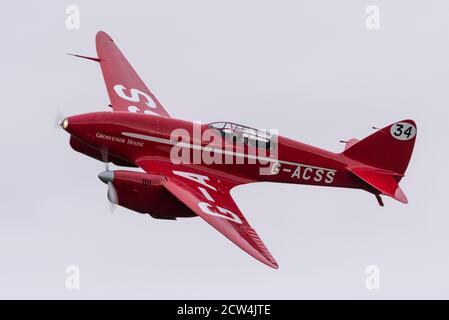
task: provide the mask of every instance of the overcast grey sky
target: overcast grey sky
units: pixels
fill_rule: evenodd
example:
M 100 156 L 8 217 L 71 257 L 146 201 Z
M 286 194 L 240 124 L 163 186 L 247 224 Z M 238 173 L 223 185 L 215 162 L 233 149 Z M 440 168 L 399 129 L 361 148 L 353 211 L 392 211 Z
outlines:
M 378 0 L 316 1 L 86 1 L 15 1 L 3 6 L 0 14 L 2 95 L 0 213 L 0 298 L 267 298 L 449 298 L 449 230 L 448 179 L 449 27 L 449 1 L 382 1 Z M 71 150 L 66 133 L 53 126 L 58 109 L 68 115 L 104 110 L 109 102 L 98 64 L 66 56 L 67 51 L 95 56 L 94 34 L 101 29 L 109 33 L 171 115 L 183 119 L 208 121 L 229 120 L 260 128 L 278 128 L 280 134 L 333 151 L 342 150 L 341 139 L 362 138 L 372 132 L 371 126 L 381 126 L 407 118 L 415 119 L 418 129 L 415 151 L 402 186 L 410 201 L 407 206 L 387 198 L 382 209 L 371 194 L 357 190 L 266 184 L 243 185 L 232 193 L 238 205 L 281 266 L 274 271 L 245 254 L 199 218 L 162 222 L 120 207 L 110 214 L 105 185 L 96 178 L 105 165 Z M 65 25 L 65 7 L 73 3 L 80 8 L 80 30 L 68 30 Z M 80 267 L 80 290 L 67 290 L 65 269 L 69 264 Z M 365 285 L 367 265 L 380 267 L 380 290 L 368 290 Z M 380 30 L 366 29 L 366 7 L 375 4 L 380 9 Z

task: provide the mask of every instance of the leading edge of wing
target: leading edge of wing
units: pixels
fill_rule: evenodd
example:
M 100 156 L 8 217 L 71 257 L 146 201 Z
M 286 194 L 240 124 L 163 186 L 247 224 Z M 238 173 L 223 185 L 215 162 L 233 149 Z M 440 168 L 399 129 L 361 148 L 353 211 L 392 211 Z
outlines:
M 186 167 L 172 164 L 169 162 L 158 163 L 154 161 L 142 160 L 135 162 L 148 173 L 165 175 L 166 179 L 164 183 L 164 187 L 199 216 L 217 230 L 239 247 L 256 259 L 274 269 L 278 269 L 278 264 L 255 231 L 249 224 L 235 203 L 230 194 L 230 190 L 239 183 L 228 178 L 219 177 L 197 168 Z

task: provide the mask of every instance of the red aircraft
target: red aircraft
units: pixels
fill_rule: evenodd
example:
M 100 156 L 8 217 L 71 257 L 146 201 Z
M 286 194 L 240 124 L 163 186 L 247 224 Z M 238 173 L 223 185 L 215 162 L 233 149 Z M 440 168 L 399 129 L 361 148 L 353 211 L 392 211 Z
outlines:
M 362 140 L 352 139 L 346 142 L 344 151 L 335 153 L 321 149 L 266 131 L 256 129 L 230 122 L 218 122 L 202 124 L 172 118 L 140 78 L 110 37 L 105 32 L 99 32 L 96 36 L 97 57 L 76 56 L 96 61 L 100 64 L 111 103 L 112 112 L 97 112 L 67 117 L 60 122 L 61 127 L 70 134 L 70 144 L 73 149 L 103 162 L 126 167 L 140 167 L 145 172 L 128 170 L 106 171 L 99 174 L 99 178 L 108 185 L 108 197 L 111 202 L 158 219 L 172 219 L 199 216 L 250 255 L 273 268 L 278 268 L 278 264 L 232 199 L 230 192 L 236 186 L 258 181 L 276 182 L 362 189 L 374 195 L 383 207 L 382 195 L 386 195 L 404 203 L 408 200 L 398 184 L 404 175 L 413 151 L 417 130 L 413 120 L 399 121 L 379 130 Z

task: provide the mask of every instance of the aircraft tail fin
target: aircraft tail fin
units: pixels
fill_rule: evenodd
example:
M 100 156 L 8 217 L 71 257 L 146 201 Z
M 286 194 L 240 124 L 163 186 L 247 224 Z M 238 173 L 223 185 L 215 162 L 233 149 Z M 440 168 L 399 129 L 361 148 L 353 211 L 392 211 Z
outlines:
M 374 193 L 380 205 L 384 206 L 379 194 L 382 194 L 389 196 L 403 203 L 408 203 L 407 198 L 399 186 L 399 183 L 403 177 L 409 163 L 414 147 L 417 131 L 415 122 L 412 120 L 405 120 L 397 122 L 377 131 L 359 142 L 352 138 L 342 153 L 347 157 L 358 162 L 358 164 L 348 167 L 348 170 L 375 189 Z
M 344 155 L 352 159 L 367 165 L 401 175 L 405 173 L 413 151 L 417 131 L 415 122 L 412 120 L 404 120 L 392 124 L 384 128 L 379 130 L 362 140 L 351 144 L 343 151 Z

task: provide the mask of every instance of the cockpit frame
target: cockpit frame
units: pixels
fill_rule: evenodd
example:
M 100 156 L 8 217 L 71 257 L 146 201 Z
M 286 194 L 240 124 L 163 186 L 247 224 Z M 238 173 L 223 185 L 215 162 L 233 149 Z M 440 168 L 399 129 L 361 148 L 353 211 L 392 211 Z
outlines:
M 215 129 L 219 131 L 224 138 L 233 138 L 234 142 L 239 141 L 244 143 L 247 145 L 257 147 L 261 147 L 269 149 L 273 149 L 275 145 L 274 140 L 274 135 L 267 131 L 258 129 L 228 121 L 220 121 L 216 122 L 208 123 L 208 128 Z

